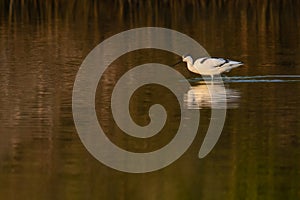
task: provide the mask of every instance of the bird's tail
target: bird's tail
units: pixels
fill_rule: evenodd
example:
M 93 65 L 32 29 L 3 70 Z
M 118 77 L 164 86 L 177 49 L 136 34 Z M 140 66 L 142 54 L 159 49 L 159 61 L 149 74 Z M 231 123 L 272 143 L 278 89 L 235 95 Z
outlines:
M 230 59 L 230 61 L 226 63 L 219 68 L 220 73 L 227 72 L 228 72 L 232 69 L 236 68 L 244 64 L 241 62 L 235 61 L 231 61 Z

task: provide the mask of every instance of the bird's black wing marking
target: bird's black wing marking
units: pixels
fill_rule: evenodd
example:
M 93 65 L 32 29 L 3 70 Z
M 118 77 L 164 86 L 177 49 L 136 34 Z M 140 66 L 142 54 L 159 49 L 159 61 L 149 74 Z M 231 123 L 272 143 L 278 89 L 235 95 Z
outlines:
M 218 65 L 214 66 L 216 68 L 220 68 L 225 64 L 230 62 L 228 61 L 230 60 L 221 58 L 215 57 L 210 57 L 212 58 L 220 60 L 223 60 L 224 62 Z
M 200 63 L 203 64 L 207 59 L 208 61 L 209 57 L 204 58 L 203 61 L 202 59 Z
M 223 63 L 218 66 L 218 67 L 222 67 L 224 64 L 229 63 L 229 60 L 227 59 L 222 59 L 225 61 Z

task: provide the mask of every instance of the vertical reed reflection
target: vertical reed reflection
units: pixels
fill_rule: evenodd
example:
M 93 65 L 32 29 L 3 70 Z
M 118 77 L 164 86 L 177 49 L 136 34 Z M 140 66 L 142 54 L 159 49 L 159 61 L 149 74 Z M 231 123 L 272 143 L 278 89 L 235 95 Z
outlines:
M 273 199 L 300 199 L 299 134 L 299 84 L 268 85 L 264 84 L 232 84 L 232 90 L 241 93 L 240 108 L 228 110 L 228 119 L 221 139 L 216 148 L 209 157 L 203 160 L 197 160 L 196 156 L 201 144 L 201 136 L 184 156 L 171 166 L 155 173 L 138 175 L 124 174 L 108 169 L 91 158 L 78 139 L 72 120 L 71 107 L 71 93 L 76 73 L 83 59 L 93 47 L 110 36 L 121 31 L 142 26 L 157 26 L 175 29 L 189 35 L 202 44 L 211 55 L 226 57 L 243 61 L 247 66 L 234 73 L 241 75 L 284 74 L 300 74 L 300 30 L 299 1 L 277 0 L 211 0 L 171 0 L 167 1 L 111 0 L 91 1 L 69 0 L 29 0 L 25 1 L 9 0 L 0 0 L 0 172 L 0 194 L 3 199 L 23 199 L 27 197 L 31 199 L 91 199 L 96 197 L 103 199 L 242 199 L 250 198 Z M 116 82 L 120 71 L 104 76 L 103 96 L 112 83 Z M 207 110 L 201 113 L 202 119 L 199 133 L 205 133 L 209 114 Z M 110 126 L 111 121 L 104 122 L 104 126 Z M 178 70 L 190 76 L 183 68 Z M 136 61 L 134 57 L 129 59 L 129 63 Z

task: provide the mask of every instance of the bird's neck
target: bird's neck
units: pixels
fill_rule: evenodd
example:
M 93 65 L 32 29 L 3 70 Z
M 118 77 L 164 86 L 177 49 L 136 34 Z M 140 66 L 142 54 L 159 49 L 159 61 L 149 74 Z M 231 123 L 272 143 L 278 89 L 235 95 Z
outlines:
M 188 70 L 194 73 L 199 73 L 198 70 L 197 71 L 193 65 L 193 60 L 191 59 L 187 61 L 187 66 Z
M 190 57 L 188 57 L 186 61 L 188 69 L 191 70 L 192 67 L 193 69 L 193 59 Z
M 193 70 L 194 66 L 193 68 L 193 63 L 189 61 L 188 60 L 187 65 L 187 66 L 190 71 L 194 71 Z

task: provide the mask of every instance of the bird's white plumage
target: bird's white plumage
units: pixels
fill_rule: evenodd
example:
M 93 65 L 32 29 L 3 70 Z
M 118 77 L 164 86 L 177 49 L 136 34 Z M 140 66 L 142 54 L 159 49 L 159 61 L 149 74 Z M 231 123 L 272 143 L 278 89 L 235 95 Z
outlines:
M 229 72 L 232 69 L 240 66 L 244 64 L 241 62 L 220 58 L 206 57 L 200 58 L 193 62 L 193 58 L 190 56 L 182 56 L 182 61 L 187 63 L 188 68 L 191 72 L 203 75 L 209 75 L 213 78 L 214 75 L 220 74 L 225 72 Z

